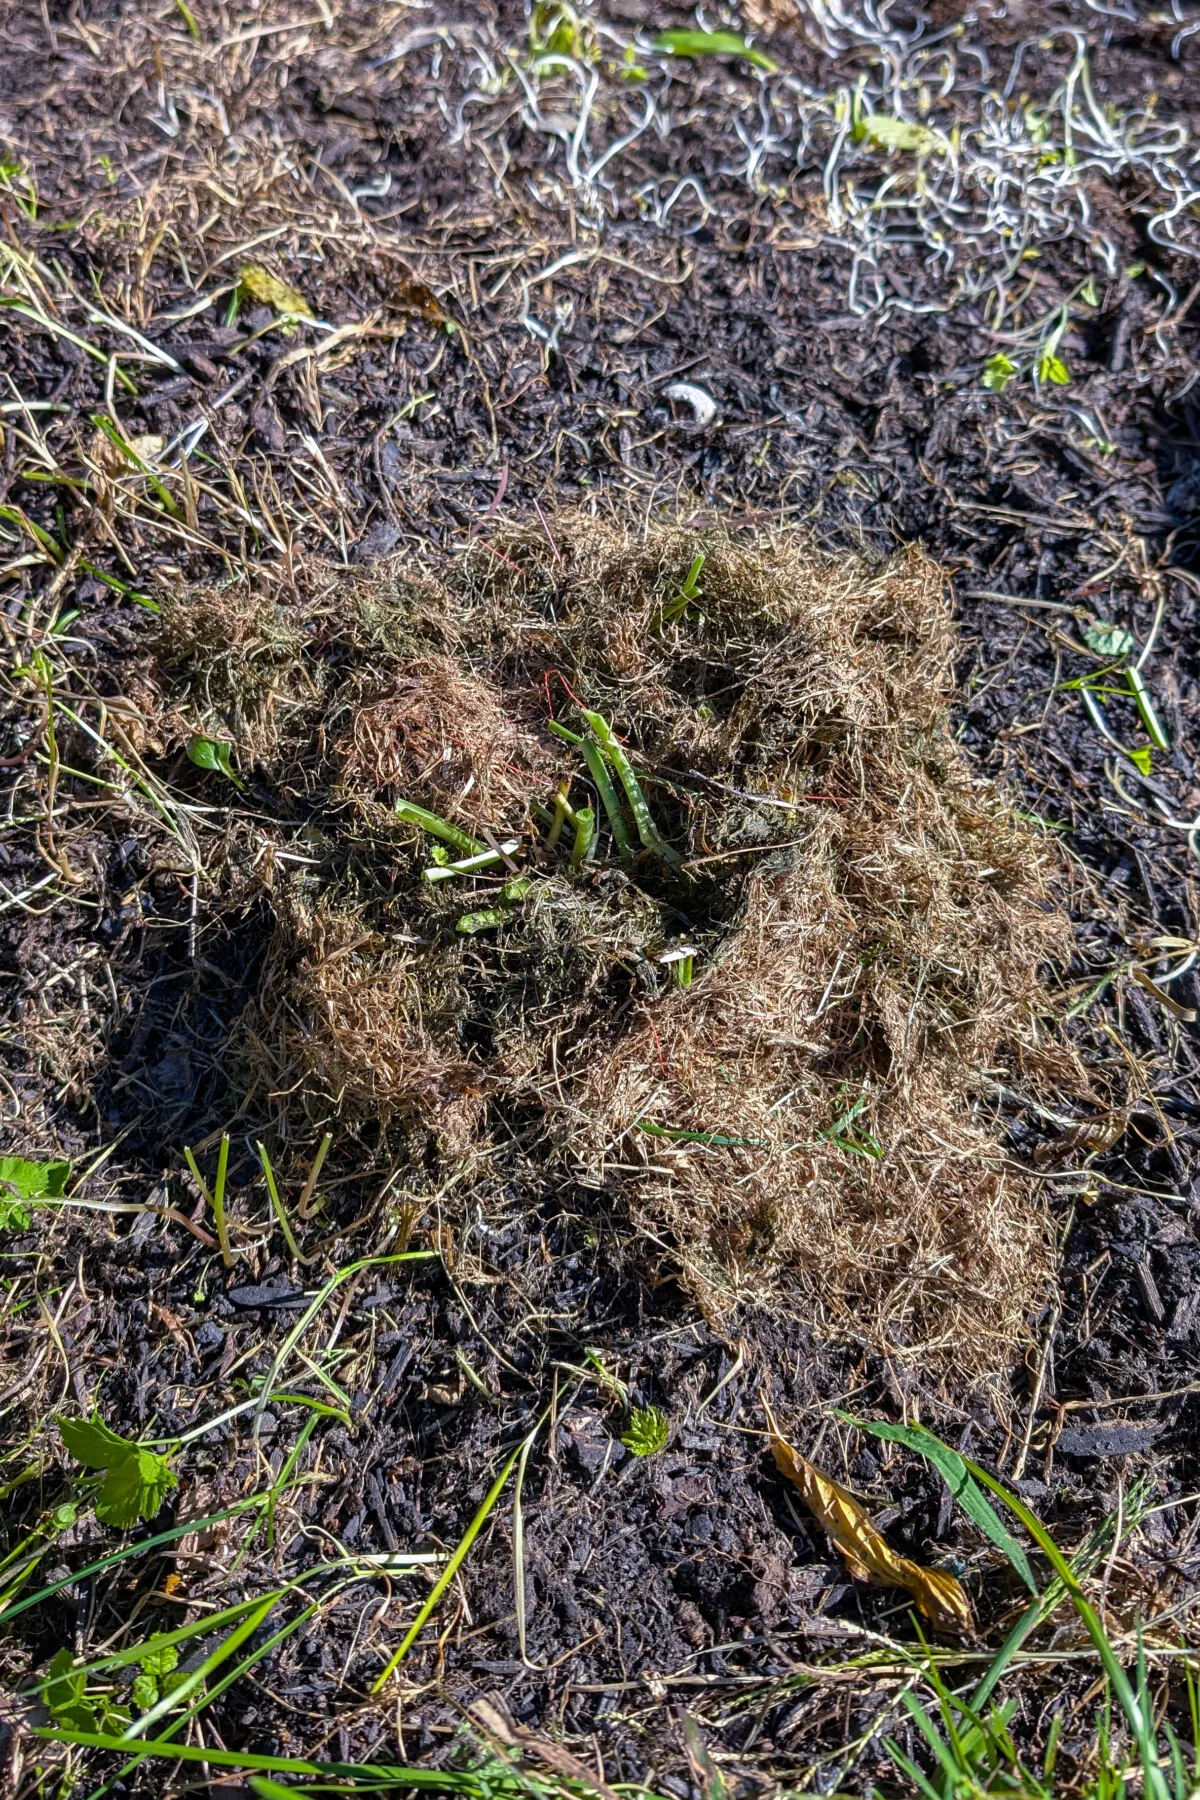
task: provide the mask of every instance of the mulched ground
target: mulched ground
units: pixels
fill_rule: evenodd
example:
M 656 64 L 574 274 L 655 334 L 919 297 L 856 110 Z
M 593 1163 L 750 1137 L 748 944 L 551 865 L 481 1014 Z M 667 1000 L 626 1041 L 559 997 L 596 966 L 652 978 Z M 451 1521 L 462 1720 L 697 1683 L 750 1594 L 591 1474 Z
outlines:
M 65 1209 L 6 1239 L 8 1472 L 13 1543 L 67 1491 L 52 1412 L 92 1404 L 128 1433 L 178 1434 L 250 1396 L 318 1279 L 264 1250 L 222 1270 L 181 1158 L 235 1119 L 231 1182 L 245 1186 L 266 1112 L 243 1106 L 222 1046 L 255 985 L 269 925 L 264 903 L 195 889 L 184 837 L 63 772 L 52 829 L 23 822 L 45 790 L 40 709 L 14 668 L 59 602 L 70 696 L 130 693 L 154 620 L 111 579 L 149 595 L 261 562 L 287 585 L 315 555 L 360 565 L 425 540 L 449 546 L 570 500 L 698 521 L 807 523 L 825 546 L 883 551 L 918 538 L 953 576 L 962 624 L 962 741 L 1060 833 L 1071 858 L 1079 998 L 1159 938 L 1197 938 L 1196 862 L 1185 833 L 1149 822 L 1155 785 L 1181 820 L 1200 812 L 1196 603 L 1200 588 L 1200 307 L 1181 313 L 1197 264 L 1156 241 L 1138 174 L 1094 193 L 1095 229 L 1115 246 L 1111 277 L 1064 340 L 1071 384 L 985 391 L 979 369 L 999 342 L 968 295 L 939 313 L 936 275 L 911 246 L 885 264 L 887 304 L 850 308 L 851 255 L 821 225 L 822 157 L 794 158 L 756 190 L 731 160 L 756 92 L 754 71 L 728 60 L 672 68 L 672 131 L 646 131 L 595 218 L 565 177 L 563 123 L 535 130 L 521 88 L 491 94 L 479 74 L 527 34 L 519 6 L 465 6 L 450 18 L 361 4 L 191 9 L 49 5 L 12 8 L 0 36 L 0 137 L 37 192 L 10 168 L 0 210 L 12 255 L 61 269 L 56 334 L 22 310 L 5 318 L 6 769 L 14 793 L 1 843 L 6 1151 L 109 1159 L 85 1192 L 99 1204 L 174 1206 L 192 1219 Z M 330 1554 L 453 1547 L 509 1448 L 551 1407 L 524 1481 L 528 1643 L 518 1646 L 509 1512 L 499 1512 L 403 1673 L 401 1708 L 368 1695 L 423 1587 L 358 1588 L 220 1699 L 197 1742 L 293 1754 L 445 1761 L 471 1698 L 499 1691 L 514 1720 L 569 1745 L 595 1774 L 687 1796 L 701 1779 L 680 1723 L 691 1712 L 729 1778 L 757 1786 L 864 1786 L 886 1768 L 876 1733 L 895 1729 L 895 1668 L 849 1683 L 819 1669 L 911 1629 L 895 1596 L 853 1589 L 825 1539 L 792 1510 L 761 1449 L 760 1387 L 806 1450 L 868 1495 L 908 1554 L 964 1560 L 990 1641 L 998 1643 L 1007 1586 L 911 1458 L 883 1459 L 827 1419 L 830 1404 L 918 1416 L 1013 1479 L 1069 1544 L 1148 1472 L 1160 1506 L 1196 1488 L 1200 1376 L 1197 1030 L 1134 980 L 1117 980 L 1071 1026 L 1125 1130 L 1086 1168 L 1056 1122 L 1005 1096 L 1015 1151 L 1039 1158 L 1061 1245 L 1061 1277 L 1007 1386 L 983 1395 L 816 1336 L 805 1318 L 748 1313 L 731 1336 L 709 1323 L 593 1191 L 548 1195 L 497 1181 L 484 1210 L 436 1212 L 418 1181 L 363 1178 L 361 1146 L 335 1145 L 325 1272 L 400 1243 L 442 1251 L 433 1262 L 363 1268 L 324 1315 L 355 1424 L 321 1423 L 279 1520 L 277 1544 L 229 1572 L 237 1535 L 205 1547 L 211 1568 L 166 1559 L 69 1588 L 10 1628 L 8 1678 L 21 1685 L 64 1642 L 95 1651 L 139 1603 L 145 1625 L 213 1595 L 226 1605 Z M 999 68 L 1022 49 L 1021 85 L 1045 96 L 1071 63 L 1067 27 L 1087 38 L 1097 101 L 1194 114 L 1200 38 L 1067 4 L 971 24 Z M 1087 608 L 1145 638 L 1161 613 L 1147 675 L 1173 748 L 1114 788 L 1110 750 L 1065 682 L 1093 669 L 1075 617 L 1000 596 Z M 72 489 L 110 401 L 130 442 L 206 424 L 193 516 L 171 530 L 142 502 Z M 264 1418 L 259 1449 L 237 1418 L 189 1448 L 172 1505 L 180 1519 L 238 1500 L 279 1470 L 307 1414 Z M 1186 1606 L 1198 1572 L 1189 1511 L 1165 1506 L 1110 1573 L 1119 1618 Z M 321 320 L 365 327 L 318 360 L 319 335 L 279 336 L 267 307 L 221 322 L 238 266 L 259 255 L 297 284 Z M 1067 1706 L 1066 1767 L 1091 1741 L 1086 1663 L 1023 1675 L 1020 1729 L 1036 1740 L 1055 1704 Z M 673 1421 L 669 1448 L 641 1462 L 616 1443 L 620 1413 L 586 1360 L 588 1349 Z M 218 776 L 146 750 L 149 767 L 191 806 L 201 847 L 223 830 L 229 794 Z M 835 63 L 786 26 L 770 54 L 816 88 L 854 83 L 862 47 Z M 1044 244 L 1035 268 L 1049 308 L 1087 277 L 1086 239 Z M 49 1580 L 117 1541 L 83 1513 L 42 1568 Z M 663 390 L 682 379 L 716 401 L 710 424 Z M 39 1758 L 14 1722 L 8 1747 L 29 1793 Z M 138 349 L 113 318 L 138 330 L 170 360 L 109 361 Z M 469 135 L 476 110 L 497 103 L 504 129 Z M 1200 1006 L 1193 973 L 1170 988 L 1182 1011 Z M 400 1220 L 400 1199 L 424 1192 L 424 1216 Z M 148 1767 L 124 1791 L 165 1791 Z M 643 9 L 611 6 L 627 32 Z M 653 26 L 696 22 L 664 7 Z

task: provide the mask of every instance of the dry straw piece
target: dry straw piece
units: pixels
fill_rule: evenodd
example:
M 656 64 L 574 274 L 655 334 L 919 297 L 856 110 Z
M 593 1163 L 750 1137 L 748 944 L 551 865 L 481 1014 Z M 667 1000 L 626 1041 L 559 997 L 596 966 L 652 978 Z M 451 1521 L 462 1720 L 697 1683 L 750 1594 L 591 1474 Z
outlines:
M 560 515 L 445 557 L 321 574 L 305 601 L 202 595 L 167 609 L 159 680 L 172 715 L 194 729 L 248 733 L 239 758 L 304 811 L 311 866 L 277 862 L 271 891 L 277 925 L 260 989 L 238 1032 L 256 1091 L 409 1149 L 414 1159 L 563 1186 L 612 1199 L 715 1313 L 762 1299 L 804 1310 L 827 1330 L 979 1371 L 1001 1364 L 1050 1274 L 1037 1188 L 1008 1157 L 987 1100 L 1000 1071 L 1018 1066 L 1025 1084 L 1071 1076 L 1068 1054 L 1047 1041 L 1048 996 L 1039 971 L 1069 950 L 1068 923 L 1050 897 L 1059 867 L 1051 840 L 970 769 L 950 730 L 952 622 L 940 570 L 915 549 L 878 564 L 823 553 L 796 532 L 743 540 L 667 526 L 636 533 L 586 515 Z M 249 699 L 233 692 L 221 608 L 236 622 L 237 661 L 256 673 Z

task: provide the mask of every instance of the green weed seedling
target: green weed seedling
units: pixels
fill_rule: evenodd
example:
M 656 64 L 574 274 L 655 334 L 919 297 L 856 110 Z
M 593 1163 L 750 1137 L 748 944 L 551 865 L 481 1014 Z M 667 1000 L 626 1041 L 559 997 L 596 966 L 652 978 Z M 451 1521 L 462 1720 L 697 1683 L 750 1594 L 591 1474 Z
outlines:
M 220 773 L 242 792 L 245 788 L 245 784 L 232 767 L 232 745 L 209 737 L 198 735 L 189 739 L 186 749 L 187 756 L 194 765 L 202 769 Z
M 659 625 L 681 619 L 696 601 L 702 597 L 702 590 L 699 586 L 699 578 L 706 560 L 705 552 L 698 552 L 693 559 L 686 576 L 677 594 L 663 606 L 659 615 Z
M 78 1510 L 74 1503 L 68 1501 L 55 1506 L 50 1513 L 12 1547 L 0 1561 L 0 1610 L 6 1607 L 22 1589 L 59 1537 L 77 1522 Z M 16 1484 L 11 1484 L 0 1492 L 0 1500 L 6 1498 Z
M 165 1456 L 112 1432 L 95 1411 L 89 1421 L 58 1416 L 57 1422 L 64 1444 L 72 1456 L 86 1468 L 98 1472 L 98 1477 L 85 1482 L 86 1491 L 92 1495 L 97 1519 L 119 1529 L 129 1529 L 139 1521 L 153 1519 L 168 1494 L 179 1481 Z
M 88 1691 L 86 1671 L 76 1668 L 74 1656 L 69 1648 L 58 1649 L 51 1662 L 47 1678 L 41 1686 L 40 1697 L 56 1726 L 64 1730 L 95 1733 L 124 1730 L 130 1722 L 130 1711 L 114 1703 L 113 1696 Z
M 677 28 L 672 28 L 658 33 L 653 42 L 653 49 L 660 53 L 685 58 L 728 55 L 740 58 L 767 74 L 777 73 L 779 65 L 763 53 L 749 45 L 744 38 L 732 32 Z
M 868 1097 L 863 1095 L 837 1117 L 832 1124 L 820 1133 L 821 1137 L 843 1151 L 877 1161 L 883 1157 L 883 1148 L 869 1131 L 856 1127 L 855 1122 L 868 1104 Z
M 642 1458 L 657 1454 L 666 1446 L 669 1435 L 669 1423 L 666 1413 L 656 1405 L 645 1408 L 633 1408 L 620 1439 L 621 1444 L 634 1456 Z
M 0 1158 L 0 1230 L 27 1230 L 31 1222 L 31 1208 L 42 1202 L 61 1198 L 72 1169 L 71 1161 L 36 1162 L 17 1156 Z

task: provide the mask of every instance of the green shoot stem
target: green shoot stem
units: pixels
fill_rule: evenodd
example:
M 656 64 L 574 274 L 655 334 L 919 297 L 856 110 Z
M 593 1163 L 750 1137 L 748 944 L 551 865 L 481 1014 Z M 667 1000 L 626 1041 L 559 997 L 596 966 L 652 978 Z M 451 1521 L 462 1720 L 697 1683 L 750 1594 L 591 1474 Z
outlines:
M 488 847 L 461 829 L 428 810 L 404 799 L 397 799 L 394 808 L 396 815 L 405 822 L 415 825 L 459 850 L 464 856 L 475 857 L 487 853 Z
M 584 740 L 581 745 L 591 778 L 598 792 L 608 818 L 619 856 L 624 860 L 632 857 L 632 846 L 617 796 L 598 745 L 590 740 Z
M 256 1148 L 263 1170 L 270 1200 L 290 1253 L 294 1260 L 305 1267 L 316 1259 L 303 1256 L 298 1247 L 279 1193 L 272 1165 L 265 1145 L 259 1140 Z
M 584 864 L 594 853 L 596 834 L 596 822 L 594 808 L 586 806 L 576 812 L 575 825 L 575 836 L 570 858 L 570 868 L 572 873 L 578 873 Z
M 660 835 L 628 757 L 603 716 L 594 712 L 585 712 L 584 717 L 600 746 L 616 770 L 627 797 L 641 843 L 671 867 L 679 868 L 683 859 Z
M 192 1176 L 213 1213 L 223 1262 L 226 1268 L 232 1267 L 234 1260 L 229 1238 L 224 1201 L 230 1137 L 225 1133 L 221 1141 L 215 1185 L 211 1193 L 201 1175 L 191 1147 L 185 1147 L 184 1156 Z

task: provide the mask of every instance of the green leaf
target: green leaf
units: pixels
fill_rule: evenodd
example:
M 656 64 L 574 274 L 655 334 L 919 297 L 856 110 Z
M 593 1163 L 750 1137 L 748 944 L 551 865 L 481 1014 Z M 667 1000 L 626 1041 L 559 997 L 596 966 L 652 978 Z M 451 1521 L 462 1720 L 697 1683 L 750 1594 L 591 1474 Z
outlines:
M 908 151 L 920 155 L 927 155 L 934 152 L 944 153 L 946 147 L 943 139 L 929 128 L 914 122 L 885 115 L 871 114 L 861 120 L 862 135 L 869 142 L 890 151 Z
M 0 1157 L 0 1229 L 25 1230 L 30 1224 L 29 1206 L 45 1199 L 61 1198 L 72 1167 L 71 1161 L 37 1162 L 20 1157 Z
M 31 1216 L 27 1207 L 13 1196 L 0 1192 L 0 1230 L 24 1231 L 28 1229 L 31 1223 Z
M 200 768 L 221 773 L 241 790 L 246 786 L 233 769 L 231 762 L 232 745 L 203 736 L 193 736 L 187 743 L 187 754 L 190 761 Z
M 981 378 L 983 387 L 988 391 L 1002 394 L 1007 385 L 1017 374 L 1017 365 L 1004 352 L 996 352 L 985 361 Z
M 732 32 L 674 28 L 659 33 L 652 44 L 655 50 L 680 57 L 697 57 L 711 55 L 729 55 L 740 56 L 767 73 L 776 73 L 779 65 L 764 54 L 750 46 L 744 38 Z
M 159 1698 L 159 1688 L 153 1676 L 147 1673 L 142 1673 L 135 1678 L 131 1690 L 131 1702 L 138 1712 L 147 1711 L 156 1704 Z
M 109 1471 L 96 1496 L 95 1509 L 97 1520 L 120 1529 L 129 1529 L 140 1519 L 150 1520 L 157 1514 L 170 1490 L 176 1486 L 178 1479 L 163 1456 L 143 1448 L 137 1448 L 134 1453 Z
M 95 1512 L 98 1520 L 124 1530 L 142 1519 L 153 1518 L 168 1493 L 178 1482 L 165 1457 L 111 1431 L 96 1412 L 89 1421 L 58 1417 L 59 1429 L 68 1451 L 86 1467 L 106 1472 L 95 1494 Z
M 1083 629 L 1082 635 L 1087 646 L 1099 655 L 1117 658 L 1129 655 L 1135 647 L 1135 639 L 1129 631 L 1117 625 L 1098 619 Z
M 1150 746 L 1142 746 L 1128 750 L 1129 758 L 1143 775 L 1148 777 L 1152 774 L 1153 752 Z
M 1036 1597 L 1038 1591 L 1025 1551 L 998 1516 L 959 1454 L 923 1427 L 865 1420 L 839 1412 L 838 1416 L 851 1426 L 884 1440 L 897 1442 L 923 1456 L 943 1477 L 963 1509 L 984 1534 L 1006 1557 L 1021 1579 Z
M 175 1644 L 171 1642 L 161 1642 L 156 1638 L 151 1638 L 148 1642 L 140 1659 L 140 1665 L 143 1672 L 155 1678 L 159 1678 L 175 1670 L 178 1664 L 178 1652 Z
M 1068 385 L 1071 379 L 1069 369 L 1063 360 L 1053 353 L 1043 353 L 1039 357 L 1036 367 L 1038 380 L 1055 385 Z
M 63 1441 L 71 1455 L 86 1467 L 101 1470 L 109 1470 L 130 1458 L 137 1450 L 137 1444 L 111 1431 L 95 1411 L 89 1421 L 58 1416 L 57 1422 Z
M 42 1700 L 57 1724 L 67 1729 L 94 1732 L 97 1728 L 95 1709 L 84 1699 L 86 1672 L 75 1669 L 74 1658 L 70 1649 L 63 1647 L 56 1652 L 51 1662 L 47 1680 L 43 1682 L 40 1691 Z
M 659 1407 L 653 1406 L 646 1408 L 633 1408 L 625 1430 L 621 1435 L 620 1442 L 633 1456 L 644 1457 L 654 1455 L 665 1447 L 669 1434 L 669 1424 L 666 1413 Z

